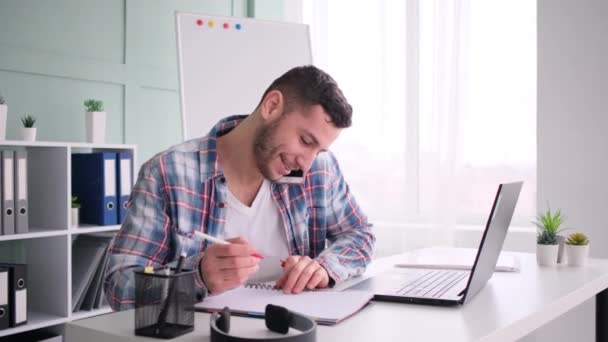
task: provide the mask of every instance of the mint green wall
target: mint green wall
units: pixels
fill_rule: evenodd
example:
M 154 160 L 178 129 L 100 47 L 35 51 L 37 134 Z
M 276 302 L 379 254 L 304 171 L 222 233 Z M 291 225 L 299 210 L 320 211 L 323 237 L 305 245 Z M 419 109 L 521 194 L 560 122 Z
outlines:
M 1 0 L 0 5 L 0 91 L 6 99 L 8 107 L 7 139 L 18 140 L 20 133 L 20 117 L 30 113 L 38 118 L 38 140 L 53 141 L 85 141 L 83 101 L 88 98 L 102 99 L 108 116 L 106 142 L 137 144 L 140 164 L 157 152 L 182 140 L 178 90 L 174 14 L 175 10 L 232 16 L 253 16 L 264 19 L 280 20 L 283 12 L 282 0 L 99 0 Z

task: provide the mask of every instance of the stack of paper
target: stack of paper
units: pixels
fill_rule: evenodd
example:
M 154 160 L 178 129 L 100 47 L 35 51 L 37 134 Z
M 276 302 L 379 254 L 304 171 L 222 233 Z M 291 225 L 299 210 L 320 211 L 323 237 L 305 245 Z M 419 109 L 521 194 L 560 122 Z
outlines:
M 465 270 L 470 270 L 475 260 L 477 253 L 477 249 L 444 247 L 435 247 L 416 250 L 406 254 L 395 262 L 395 267 L 414 268 L 456 269 Z M 519 260 L 512 254 L 501 252 L 494 271 L 505 272 L 517 272 L 520 268 Z
M 99 233 L 97 234 L 81 234 L 74 240 L 72 250 L 72 311 L 97 309 L 101 306 L 103 298 L 103 278 L 107 256 L 107 252 L 114 233 Z

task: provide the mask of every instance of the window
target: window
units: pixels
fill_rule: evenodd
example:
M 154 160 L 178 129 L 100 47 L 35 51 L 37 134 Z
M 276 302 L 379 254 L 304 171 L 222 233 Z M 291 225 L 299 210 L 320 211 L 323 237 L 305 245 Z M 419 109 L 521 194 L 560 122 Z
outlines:
M 310 25 L 314 63 L 330 73 L 337 81 L 354 108 L 353 127 L 345 130 L 333 147 L 352 190 L 372 221 L 378 225 L 398 225 L 409 223 L 452 226 L 459 225 L 484 225 L 499 182 L 518 180 L 525 182 L 512 225 L 528 225 L 536 210 L 536 2 L 526 0 L 508 1 L 367 1 L 302 1 L 302 21 Z

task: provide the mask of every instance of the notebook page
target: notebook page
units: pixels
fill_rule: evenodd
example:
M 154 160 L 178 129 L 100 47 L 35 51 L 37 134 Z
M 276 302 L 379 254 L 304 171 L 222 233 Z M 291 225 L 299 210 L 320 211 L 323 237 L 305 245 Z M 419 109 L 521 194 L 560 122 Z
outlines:
M 211 310 L 220 310 L 227 306 L 233 311 L 245 314 L 263 316 L 267 304 L 281 305 L 289 310 L 314 318 L 320 324 L 331 324 L 336 323 L 360 310 L 373 296 L 372 292 L 349 290 L 339 292 L 327 291 L 306 291 L 299 294 L 285 294 L 279 290 L 272 290 L 240 287 L 219 295 L 206 297 L 203 302 L 196 304 L 196 307 Z

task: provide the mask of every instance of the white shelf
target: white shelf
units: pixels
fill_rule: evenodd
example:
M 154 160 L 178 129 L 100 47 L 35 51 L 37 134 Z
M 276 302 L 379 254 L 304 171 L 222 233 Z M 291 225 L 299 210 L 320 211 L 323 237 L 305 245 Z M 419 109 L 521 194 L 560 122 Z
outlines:
M 3 140 L 1 141 L 0 142 L 0 146 L 14 146 L 35 147 L 67 147 L 69 143 L 61 142 L 36 141 Z
M 105 144 L 85 143 L 69 143 L 70 147 L 78 149 L 108 149 L 129 150 L 133 150 L 137 147 L 135 145 L 119 144 Z
M 32 311 L 28 311 L 28 323 L 24 325 L 12 328 L 5 329 L 0 331 L 0 336 L 6 336 L 23 332 L 47 327 L 62 324 L 68 322 L 68 318 L 50 314 Z
M 26 239 L 41 238 L 57 236 L 66 235 L 68 230 L 52 230 L 36 228 L 30 228 L 30 232 L 22 234 L 0 235 L 0 241 L 21 240 Z
M 15 261 L 28 263 L 27 291 L 28 311 L 28 324 L 18 327 L 0 330 L 0 337 L 53 326 L 63 329 L 64 324 L 72 320 L 85 318 L 112 312 L 109 306 L 89 311 L 72 312 L 72 238 L 82 234 L 119 231 L 121 225 L 101 226 L 84 224 L 78 227 L 70 227 L 71 190 L 71 154 L 78 153 L 101 152 L 130 152 L 133 157 L 132 180 L 136 174 L 136 145 L 110 144 L 101 144 L 35 141 L 0 141 L 0 149 L 27 151 L 27 161 L 28 173 L 27 180 L 29 215 L 29 232 L 22 234 L 0 235 L 1 248 L 7 248 L 2 255 Z
M 102 307 L 102 308 L 89 311 L 83 310 L 76 312 L 72 313 L 71 315 L 71 319 L 69 320 L 77 320 L 99 315 L 104 314 L 111 313 L 112 309 L 108 306 L 107 306 Z
M 117 231 L 119 230 L 121 226 L 120 225 L 100 226 L 82 224 L 82 225 L 70 229 L 71 234 L 82 234 L 93 233 L 102 232 Z
M 108 149 L 131 150 L 135 150 L 136 146 L 127 144 L 102 144 L 92 143 L 76 142 L 72 143 L 68 142 L 39 141 L 31 141 L 9 140 L 0 140 L 0 146 L 12 146 L 35 147 L 70 147 L 78 149 Z

